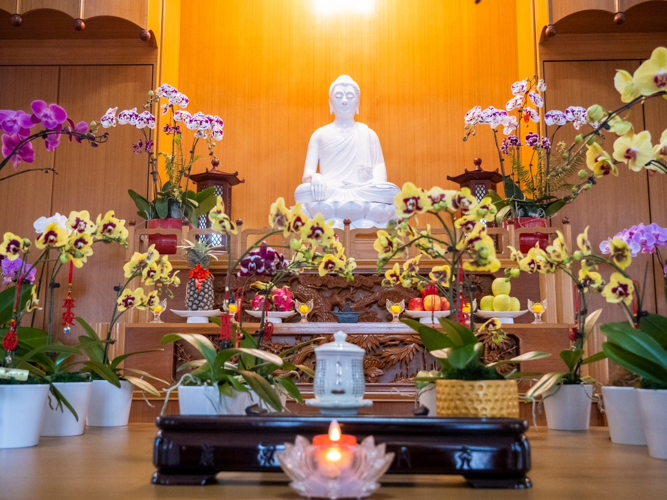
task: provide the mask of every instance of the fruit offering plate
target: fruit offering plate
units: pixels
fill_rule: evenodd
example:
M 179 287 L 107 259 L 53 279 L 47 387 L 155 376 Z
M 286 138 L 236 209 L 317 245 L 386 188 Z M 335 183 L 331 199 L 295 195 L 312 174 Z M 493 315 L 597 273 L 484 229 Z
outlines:
M 220 310 L 217 309 L 213 310 L 177 310 L 171 309 L 171 311 L 181 317 L 187 318 L 187 323 L 209 323 L 208 317 L 214 317 L 219 316 L 222 314 Z
M 487 311 L 478 309 L 475 313 L 478 316 L 485 319 L 498 318 L 502 324 L 514 324 L 514 319 L 530 311 L 527 310 L 515 311 Z
M 449 310 L 445 311 L 419 311 L 405 310 L 404 313 L 407 316 L 415 319 L 419 319 L 421 323 L 425 324 L 438 323 L 436 318 L 443 317 L 447 317 L 451 314 Z
M 297 313 L 292 310 L 288 311 L 267 311 L 265 314 L 265 318 L 269 320 L 273 323 L 282 323 L 282 319 L 287 319 L 295 315 Z M 262 310 L 245 310 L 246 313 L 255 318 L 261 319 L 262 314 Z

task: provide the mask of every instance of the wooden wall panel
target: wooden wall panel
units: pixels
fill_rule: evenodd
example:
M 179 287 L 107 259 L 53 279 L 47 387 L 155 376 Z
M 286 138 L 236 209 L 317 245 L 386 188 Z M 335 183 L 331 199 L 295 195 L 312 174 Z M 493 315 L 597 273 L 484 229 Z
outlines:
M 76 148 L 63 149 L 56 159 L 57 168 L 63 174 L 54 181 L 53 210 L 67 215 L 72 210 L 87 209 L 94 217 L 111 209 L 115 210 L 117 216 L 127 221 L 137 219 L 135 206 L 127 193 L 128 188 L 143 193 L 147 193 L 148 177 L 147 156 L 132 154 L 132 143 L 142 136 L 137 129 L 129 126 L 118 126 L 109 130 L 110 136 L 107 143 L 97 148 L 92 148 L 83 144 Z M 65 66 L 61 68 L 60 102 L 75 118 L 99 119 L 109 106 L 119 106 L 119 110 L 140 106 L 144 102 L 147 90 L 152 88 L 152 67 L 147 65 L 135 66 Z M 94 248 L 94 254 L 82 270 L 75 270 L 73 292 L 77 300 L 75 312 L 91 323 L 109 321 L 115 297 L 114 286 L 124 281 L 122 267 L 126 250 L 118 245 L 108 245 L 97 244 Z M 67 275 L 63 270 L 60 281 L 65 283 Z M 60 291 L 60 296 L 65 294 L 64 286 Z M 76 338 L 74 330 L 70 338 Z
M 516 1 L 505 0 L 475 7 L 474 2 L 431 0 L 388 0 L 377 1 L 375 15 L 316 15 L 311 1 L 274 0 L 208 1 L 184 4 L 181 13 L 181 37 L 179 89 L 191 97 L 189 111 L 203 111 L 221 116 L 225 121 L 225 137 L 218 149 L 224 171 L 238 170 L 247 183 L 234 188 L 234 217 L 243 217 L 246 227 L 264 227 L 270 203 L 281 195 L 292 205 L 294 189 L 300 184 L 308 141 L 313 131 L 331 121 L 328 106 L 328 87 L 339 74 L 350 74 L 361 86 L 361 114 L 356 118 L 376 131 L 381 141 L 390 181 L 400 185 L 409 180 L 427 186 L 455 187 L 445 178 L 472 166 L 473 157 L 483 157 L 486 169 L 498 167 L 491 131 L 485 130 L 467 144 L 462 141 L 464 113 L 475 105 L 503 107 L 509 96 L 509 85 L 523 75 L 518 75 Z M 203 26 L 217 41 L 202 50 L 201 34 Z M 203 171 L 207 164 L 204 159 L 195 165 L 194 172 Z
M 584 193 L 560 212 L 558 217 L 566 216 L 571 219 L 573 237 L 582 232 L 589 225 L 589 236 L 596 251 L 600 242 L 622 230 L 640 222 L 648 224 L 652 221 L 649 206 L 647 173 L 643 171 L 636 173 L 621 163 L 618 177 L 611 176 L 603 178 L 589 191 Z M 589 106 L 596 103 L 607 109 L 614 109 L 622 105 L 619 95 L 612 84 L 616 69 L 626 69 L 632 73 L 639 65 L 639 61 L 588 61 L 544 62 L 545 78 L 549 87 L 546 96 L 546 109 L 564 109 L 570 105 Z M 644 255 L 638 255 L 629 269 L 635 279 L 642 279 L 645 266 L 649 265 L 649 280 L 647 284 L 646 300 L 651 309 L 655 309 L 654 283 L 651 277 L 653 272 L 651 259 Z M 624 320 L 624 316 L 619 307 L 607 305 L 599 323 Z M 568 124 L 558 134 L 556 139 L 570 144 L 577 132 Z M 643 126 L 643 116 L 641 108 L 633 108 L 630 118 L 640 130 Z M 603 145 L 607 151 L 613 151 L 614 134 L 608 133 Z M 601 296 L 595 296 L 590 311 L 603 306 L 605 302 Z M 602 269 L 603 277 L 608 281 L 610 269 Z M 591 128 L 585 127 L 584 134 Z M 550 126 L 549 134 L 554 131 Z

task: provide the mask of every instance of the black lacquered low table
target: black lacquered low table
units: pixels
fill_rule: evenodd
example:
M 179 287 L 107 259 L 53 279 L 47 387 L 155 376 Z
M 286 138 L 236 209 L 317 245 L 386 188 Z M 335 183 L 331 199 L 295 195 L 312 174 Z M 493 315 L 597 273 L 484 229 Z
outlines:
M 374 435 L 376 444 L 385 443 L 388 451 L 395 452 L 395 458 L 387 474 L 439 474 L 462 475 L 472 487 L 521 489 L 532 487 L 527 474 L 530 469 L 530 445 L 524 434 L 527 430 L 527 424 L 524 420 L 502 418 L 360 417 L 338 417 L 343 433 L 354 435 L 360 442 L 365 436 Z M 331 418 L 316 416 L 259 415 L 255 416 L 165 416 L 157 418 L 158 433 L 154 445 L 154 464 L 157 469 L 152 478 L 153 484 L 168 485 L 213 484 L 217 472 L 278 472 L 282 471 L 274 452 L 284 449 L 284 442 L 294 442 L 297 434 L 310 439 L 315 435 L 327 433 Z

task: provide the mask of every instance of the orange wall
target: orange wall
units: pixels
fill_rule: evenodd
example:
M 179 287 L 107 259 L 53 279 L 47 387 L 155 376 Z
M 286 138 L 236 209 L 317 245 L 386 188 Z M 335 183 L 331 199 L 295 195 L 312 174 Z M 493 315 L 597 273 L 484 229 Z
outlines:
M 314 130 L 330 121 L 327 99 L 329 84 L 340 74 L 350 74 L 361 86 L 361 107 L 358 119 L 376 131 L 382 144 L 389 180 L 399 185 L 409 180 L 421 186 L 454 187 L 446 178 L 472 166 L 473 157 L 480 156 L 486 169 L 499 166 L 489 128 L 466 143 L 462 142 L 464 113 L 474 105 L 502 107 L 509 97 L 509 84 L 526 75 L 519 75 L 519 59 L 533 58 L 528 46 L 519 47 L 517 32 L 527 17 L 514 0 L 485 1 L 476 6 L 472 0 L 376 0 L 375 14 L 316 15 L 312 0 L 201 0 L 182 3 L 180 23 L 180 53 L 178 63 L 178 89 L 190 96 L 190 110 L 220 115 L 225 120 L 225 138 L 217 149 L 224 171 L 238 171 L 247 183 L 234 188 L 233 218 L 242 217 L 247 228 L 265 226 L 270 203 L 281 195 L 292 205 L 294 188 L 300 185 L 308 140 Z M 193 171 L 203 171 L 208 161 L 200 159 Z M 168 72 L 169 59 L 165 59 L 163 72 Z

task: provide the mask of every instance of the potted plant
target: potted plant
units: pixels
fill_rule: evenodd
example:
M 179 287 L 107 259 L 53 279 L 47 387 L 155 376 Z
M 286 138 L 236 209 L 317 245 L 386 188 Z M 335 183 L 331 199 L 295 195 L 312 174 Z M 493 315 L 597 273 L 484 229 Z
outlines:
M 150 171 L 153 183 L 151 201 L 130 189 L 129 193 L 139 210 L 138 215 L 146 219 L 149 229 L 163 228 L 181 230 L 185 218 L 192 225 L 197 226 L 197 219 L 210 210 L 215 203 L 214 186 L 197 193 L 188 189 L 190 173 L 195 162 L 202 157 L 195 154 L 198 142 L 202 139 L 206 142 L 210 156 L 217 162 L 218 160 L 214 153 L 215 141 L 222 140 L 224 123 L 218 116 L 206 115 L 201 112 L 192 115 L 185 110 L 189 102 L 187 97 L 169 84 L 164 84 L 154 91 L 150 91 L 142 113 L 138 113 L 136 108 L 121 111 L 116 118 L 117 107 L 108 109 L 106 113 L 100 120 L 102 126 L 106 128 L 129 124 L 141 130 L 144 137 L 132 146 L 136 154 L 148 154 Z M 167 122 L 162 129 L 171 139 L 170 147 L 166 151 L 155 154 L 150 132 L 156 125 L 155 108 L 160 109 L 163 115 L 167 115 Z M 149 245 L 154 245 L 161 254 L 175 254 L 177 250 L 178 235 L 164 234 L 149 234 Z M 188 158 L 184 154 L 180 124 L 195 132 Z M 164 158 L 164 166 L 168 181 L 162 184 L 157 162 L 160 157 Z M 185 179 L 185 188 L 181 185 Z
M 247 406 L 255 400 L 264 404 L 268 410 L 283 411 L 287 393 L 301 403 L 304 403 L 300 393 L 290 375 L 299 369 L 313 377 L 313 371 L 303 365 L 294 365 L 288 361 L 292 357 L 302 348 L 318 339 L 299 344 L 276 355 L 257 348 L 256 341 L 245 332 L 239 331 L 243 337 L 240 348 L 217 349 L 207 337 L 197 334 L 169 334 L 162 338 L 162 344 L 185 340 L 198 350 L 204 358 L 191 361 L 180 366 L 178 371 L 193 370 L 182 376 L 178 383 L 167 390 L 168 396 L 173 389 L 178 389 L 180 413 L 184 415 L 199 414 L 213 415 L 220 414 L 244 414 Z M 236 363 L 231 362 L 235 357 Z
M 405 319 L 401 321 L 419 333 L 422 342 L 431 355 L 439 359 L 441 366 L 440 372 L 417 375 L 416 382 L 420 384 L 436 382 L 435 397 L 438 417 L 502 417 L 519 418 L 519 399 L 517 379 L 527 375 L 519 372 L 515 369 L 502 376 L 495 368 L 499 366 L 546 358 L 551 354 L 540 352 L 528 352 L 516 357 L 487 364 L 482 363 L 484 346 L 477 335 L 483 332 L 492 334 L 499 343 L 505 335 L 500 328 L 500 321 L 494 318 L 488 321 L 476 332 L 447 318 L 438 318 L 443 332 L 413 320 Z
M 76 318 L 77 322 L 84 328 L 86 335 L 78 337 L 84 350 L 90 359 L 82 364 L 94 375 L 90 406 L 87 418 L 87 426 L 118 426 L 127 425 L 131 406 L 133 386 L 157 396 L 161 393 L 143 377 L 151 378 L 167 385 L 166 382 L 140 370 L 121 367 L 121 363 L 130 356 L 157 351 L 153 350 L 126 353 L 110 359 L 108 346 L 114 342 L 111 337 L 115 325 L 124 313 L 133 308 L 140 310 L 153 309 L 159 305 L 158 289 L 145 294 L 142 287 L 133 290 L 128 287 L 134 279 L 139 278 L 142 284 L 149 286 L 155 285 L 159 281 L 163 287 L 177 286 L 180 282 L 176 272 L 171 272 L 172 268 L 167 256 L 161 256 L 152 245 L 145 254 L 136 252 L 124 267 L 126 282 L 122 287 L 116 287 L 117 299 L 112 313 L 108 331 L 101 346 L 99 337 L 93 328 L 81 318 Z

